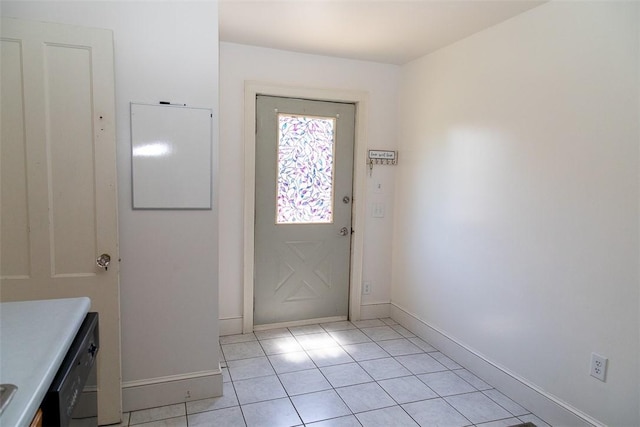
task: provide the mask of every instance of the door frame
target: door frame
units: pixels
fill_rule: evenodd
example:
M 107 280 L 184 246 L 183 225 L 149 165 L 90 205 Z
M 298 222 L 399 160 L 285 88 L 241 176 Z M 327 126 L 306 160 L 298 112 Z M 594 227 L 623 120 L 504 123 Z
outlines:
M 254 320 L 253 316 L 254 302 L 255 196 L 255 158 L 256 136 L 256 95 L 263 95 L 307 99 L 318 101 L 353 103 L 356 107 L 354 145 L 352 223 L 349 298 L 349 319 L 355 321 L 360 319 L 364 236 L 366 180 L 366 128 L 369 98 L 368 93 L 364 91 L 332 89 L 307 88 L 255 81 L 245 81 L 244 92 L 244 157 L 245 161 L 244 170 L 244 273 L 243 320 L 243 333 L 251 333 L 254 329 Z

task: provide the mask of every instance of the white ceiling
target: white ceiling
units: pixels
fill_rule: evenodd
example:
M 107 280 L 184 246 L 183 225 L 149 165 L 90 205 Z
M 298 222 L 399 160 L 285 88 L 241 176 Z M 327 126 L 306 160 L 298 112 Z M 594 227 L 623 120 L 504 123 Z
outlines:
M 219 28 L 221 41 L 252 45 L 299 52 L 349 58 L 395 64 L 403 64 L 544 3 L 540 0 L 355 0 L 221 0 L 219 4 Z

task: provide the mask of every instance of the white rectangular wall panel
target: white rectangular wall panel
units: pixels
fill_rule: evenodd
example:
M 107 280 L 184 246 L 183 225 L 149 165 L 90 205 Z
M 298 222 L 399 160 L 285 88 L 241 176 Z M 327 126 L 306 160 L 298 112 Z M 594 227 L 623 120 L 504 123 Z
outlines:
M 169 105 L 156 105 L 131 103 L 132 169 L 133 209 L 211 209 L 211 173 L 212 113 L 211 109 Z

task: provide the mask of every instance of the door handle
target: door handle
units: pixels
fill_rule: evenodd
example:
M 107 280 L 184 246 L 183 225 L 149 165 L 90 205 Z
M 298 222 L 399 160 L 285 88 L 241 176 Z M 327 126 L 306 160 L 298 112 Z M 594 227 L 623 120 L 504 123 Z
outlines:
M 347 227 L 342 227 L 339 232 L 339 235 L 343 236 L 347 236 L 349 233 L 349 231 Z
M 109 254 L 104 253 L 99 256 L 96 260 L 96 264 L 101 268 L 104 268 L 106 272 L 107 270 L 111 259 Z

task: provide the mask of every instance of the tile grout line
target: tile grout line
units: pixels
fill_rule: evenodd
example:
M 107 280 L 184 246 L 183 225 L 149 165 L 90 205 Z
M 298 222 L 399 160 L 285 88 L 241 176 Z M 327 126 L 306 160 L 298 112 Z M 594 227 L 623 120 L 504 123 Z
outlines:
M 230 372 L 229 371 L 229 376 L 232 388 L 233 388 L 234 394 L 236 397 L 237 402 L 238 400 L 238 407 L 239 407 L 242 418 L 245 425 L 246 426 L 248 425 L 247 422 L 244 412 L 240 403 L 240 400 Z
M 351 409 L 341 396 L 336 390 L 332 383 L 329 380 L 325 374 L 320 368 L 317 363 L 311 356 L 308 352 L 308 350 L 304 348 L 300 342 L 298 341 L 297 337 L 293 336 L 299 344 L 300 344 L 308 358 L 310 359 L 316 368 L 331 387 L 331 390 L 335 393 L 345 406 L 351 414 L 351 416 L 355 416 L 355 415 Z M 326 330 L 320 323 L 320 326 L 330 338 L 334 341 L 335 341 L 339 348 L 341 348 L 344 352 L 344 350 L 340 344 L 336 341 L 335 340 L 328 330 Z M 325 421 L 323 420 L 320 420 L 317 422 L 321 421 Z M 299 418 L 302 420 L 302 417 Z M 334 418 L 338 418 L 340 417 L 336 417 Z
M 261 341 L 258 337 L 258 342 L 260 346 L 263 350 L 266 358 L 274 373 L 285 393 L 289 402 L 293 408 L 302 424 L 302 425 L 306 425 L 298 409 L 293 402 L 289 393 L 276 370 L 271 360 L 267 354 L 266 350 L 263 346 Z M 300 344 L 295 337 L 288 327 L 287 329 L 297 343 Z M 245 418 L 245 426 L 247 424 Z
M 369 372 L 361 365 L 360 361 L 353 359 L 356 364 L 362 369 L 372 378 L 372 382 L 376 384 L 391 400 L 396 405 L 391 405 L 387 407 L 377 408 L 367 411 L 361 411 L 360 413 L 370 412 L 374 411 L 388 408 L 396 406 L 400 407 L 412 420 L 418 424 L 416 420 L 411 416 L 399 402 L 395 399 L 379 384 L 379 380 L 373 378 Z M 376 341 L 375 338 L 368 334 L 360 328 L 356 326 L 357 330 L 358 330 L 371 340 L 371 342 L 379 346 L 376 342 L 382 341 L 386 341 L 382 339 Z M 389 359 L 390 358 L 398 363 L 406 369 L 406 367 L 400 362 L 396 360 L 395 356 L 389 355 Z M 409 339 L 405 337 L 404 338 L 401 334 L 397 334 L 402 338 L 390 338 L 386 340 L 398 339 Z M 415 374 L 411 373 L 411 375 L 403 376 L 408 377 L 413 376 L 422 382 Z M 443 396 L 434 391 L 437 397 L 444 400 Z M 338 342 L 337 343 L 342 350 L 346 352 L 343 347 L 344 345 Z M 339 396 L 342 397 L 337 391 L 336 387 L 333 387 L 333 384 L 330 384 Z M 345 388 L 359 384 L 352 384 L 354 385 L 349 385 L 337 388 Z M 349 407 L 349 409 L 356 418 L 357 420 L 357 415 Z M 428 353 L 421 349 L 422 353 L 426 354 Z M 431 390 L 429 386 L 425 384 L 425 386 Z M 390 328 L 390 326 L 385 324 L 385 326 Z M 447 367 L 442 365 L 449 370 L 452 370 Z M 380 360 L 378 359 L 371 359 L 374 360 Z M 458 412 L 454 407 L 453 409 Z M 353 343 L 354 345 L 359 343 Z M 397 376 L 392 378 L 398 378 Z M 329 333 L 330 337 L 332 335 Z M 466 419 L 461 413 L 461 415 Z M 322 371 L 320 371 L 323 375 Z M 346 404 L 346 402 L 342 401 Z M 445 401 L 447 404 L 449 403 Z M 369 383 L 363 383 L 368 384 Z M 380 327 L 382 326 L 377 326 Z M 421 353 L 416 353 L 419 354 Z M 314 363 L 315 365 L 315 360 Z M 336 365 L 331 365 L 334 366 Z
M 237 391 L 228 364 L 226 352 L 223 346 L 233 344 L 248 344 L 252 342 L 257 342 L 259 347 L 265 355 L 235 359 L 232 361 L 254 359 L 265 357 L 284 391 L 287 398 L 301 421 L 304 425 L 304 421 L 298 409 L 293 403 L 292 397 L 305 395 L 314 393 L 316 392 L 309 392 L 291 395 L 284 385 L 279 373 L 275 369 L 274 365 L 269 356 L 275 356 L 288 353 L 287 351 L 280 353 L 267 354 L 266 349 L 262 342 L 270 339 L 287 338 L 292 337 L 301 348 L 301 352 L 312 362 L 314 368 L 302 369 L 283 373 L 291 373 L 314 369 L 318 371 L 327 382 L 331 388 L 325 391 L 331 390 L 336 394 L 349 410 L 350 414 L 345 416 L 357 416 L 346 403 L 342 397 L 337 391 L 339 389 L 361 384 L 369 384 L 374 383 L 382 389 L 395 405 L 363 411 L 358 413 L 364 413 L 399 406 L 411 419 L 415 421 L 402 405 L 406 404 L 415 403 L 420 401 L 400 403 L 383 388 L 379 383 L 381 381 L 398 378 L 415 377 L 431 390 L 431 388 L 415 374 L 411 370 L 409 375 L 402 375 L 398 377 L 384 378 L 378 380 L 372 377 L 370 373 L 362 366 L 362 362 L 379 360 L 389 358 L 398 363 L 406 369 L 408 368 L 400 361 L 396 358 L 404 356 L 424 354 L 429 355 L 444 366 L 445 370 L 441 371 L 428 372 L 425 374 L 440 372 L 452 372 L 462 381 L 470 385 L 475 391 L 454 394 L 444 396 L 432 389 L 436 396 L 432 398 L 422 400 L 441 399 L 450 407 L 470 422 L 460 411 L 445 399 L 454 396 L 459 396 L 476 393 L 480 393 L 487 398 L 493 403 L 511 415 L 510 417 L 487 421 L 491 422 L 505 420 L 510 418 L 514 418 L 522 421 L 521 417 L 536 416 L 525 408 L 521 408 L 528 413 L 516 415 L 485 392 L 493 390 L 500 392 L 480 378 L 476 377 L 490 388 L 478 388 L 470 383 L 457 372 L 464 370 L 470 374 L 476 376 L 472 372 L 449 358 L 449 361 L 445 361 L 446 365 L 429 353 L 440 353 L 444 358 L 448 357 L 427 342 L 424 343 L 433 350 L 427 351 L 411 341 L 412 338 L 421 339 L 416 336 L 406 336 L 400 333 L 400 338 L 395 337 L 375 340 L 372 336 L 367 334 L 363 329 L 381 327 L 387 327 L 397 332 L 392 326 L 387 324 L 374 326 L 363 326 L 361 327 L 351 323 L 354 328 L 331 330 L 327 329 L 321 324 L 317 324 L 322 331 L 301 333 L 295 334 L 287 327 L 287 331 L 290 336 L 265 338 L 261 339 L 254 334 L 254 339 L 247 341 L 231 342 L 227 344 L 219 344 L 219 346 L 222 358 L 221 365 L 227 369 L 230 381 L 229 381 L 234 393 L 245 424 L 248 424 Z M 326 347 L 312 348 L 308 349 L 303 346 L 299 337 L 310 335 L 316 333 L 324 333 L 335 343 L 336 347 L 348 355 L 351 361 L 347 362 L 332 364 L 321 367 L 315 359 L 311 356 L 310 352 L 322 349 Z M 331 383 L 322 368 L 342 365 L 354 363 L 368 375 L 371 380 L 364 383 L 359 383 L 336 387 Z M 387 356 L 376 357 L 369 359 L 356 360 L 351 353 L 345 350 L 345 346 L 361 344 L 367 344 L 370 343 L 381 349 Z M 380 342 L 391 340 L 405 340 L 410 342 L 415 345 L 420 349 L 419 353 L 392 355 L 387 352 L 384 348 L 380 346 Z M 331 332 L 359 331 L 369 340 L 365 342 L 346 343 L 342 344 L 331 334 Z M 147 423 L 137 424 L 131 424 L 131 414 L 138 411 L 129 411 L 128 418 L 123 426 L 143 425 Z M 184 408 L 184 416 L 188 427 L 189 424 L 189 415 L 187 412 L 187 402 L 183 402 Z M 169 417 L 150 421 L 146 423 L 162 421 L 173 418 Z M 257 403 L 276 400 L 281 398 L 264 400 L 251 403 Z M 324 421 L 342 417 L 341 416 L 323 419 L 317 421 Z M 251 378 L 259 378 L 272 375 L 255 376 Z M 510 399 L 509 396 L 504 395 L 506 399 Z M 394 326 L 402 326 L 396 323 Z M 202 412 L 212 412 L 216 409 L 209 411 Z M 472 423 L 469 425 L 476 425 Z
M 314 350 L 322 349 L 322 347 L 315 349 L 314 348 L 308 349 L 303 346 L 299 337 L 316 333 L 324 333 L 328 335 L 332 341 L 334 341 L 337 347 L 348 355 L 352 361 L 324 366 L 323 367 L 337 366 L 350 363 L 354 363 L 368 375 L 372 380 L 362 384 L 367 384 L 374 383 L 380 387 L 395 405 L 383 408 L 377 408 L 366 411 L 362 411 L 362 413 L 398 406 L 413 420 L 415 420 L 403 407 L 403 406 L 378 383 L 386 378 L 377 381 L 360 363 L 364 361 L 385 359 L 386 356 L 375 357 L 371 359 L 356 360 L 344 347 L 348 345 L 365 344 L 363 343 L 348 343 L 342 344 L 335 339 L 331 332 L 337 332 L 353 330 L 359 331 L 369 340 L 365 343 L 371 343 L 377 346 L 389 356 L 387 357 L 398 363 L 406 369 L 406 367 L 396 358 L 405 355 L 401 354 L 395 356 L 388 353 L 384 348 L 379 345 L 379 342 L 397 339 L 403 339 L 408 341 L 415 345 L 410 339 L 413 338 L 421 339 L 416 336 L 406 336 L 395 330 L 392 326 L 382 321 L 383 325 L 374 325 L 376 326 L 367 325 L 361 327 L 351 323 L 356 329 L 347 328 L 349 329 L 330 330 L 326 329 L 322 324 L 317 324 L 324 332 L 310 332 L 294 334 L 289 327 L 287 329 L 288 333 L 294 338 L 296 343 L 302 348 L 302 352 L 310 359 L 315 368 L 302 369 L 285 373 L 299 372 L 314 369 L 318 370 L 331 387 L 331 390 L 335 392 L 350 411 L 352 416 L 357 416 L 346 403 L 342 397 L 336 390 L 358 384 L 347 385 L 340 387 L 335 387 L 328 379 L 325 374 L 321 369 L 322 367 L 311 357 L 310 352 Z M 502 409 L 511 415 L 510 417 L 488 421 L 488 422 L 499 421 L 503 419 L 514 418 L 519 419 L 523 416 L 534 415 L 529 412 L 522 415 L 516 415 L 500 404 L 492 398 L 484 393 L 486 391 L 495 390 L 495 388 L 478 377 L 478 379 L 484 382 L 489 388 L 480 390 L 455 372 L 465 370 L 473 375 L 473 373 L 469 371 L 463 366 L 452 360 L 445 362 L 454 368 L 452 368 L 444 364 L 434 357 L 430 356 L 435 360 L 442 364 L 446 370 L 441 371 L 429 372 L 426 373 L 445 372 L 452 372 L 462 381 L 472 387 L 476 391 L 455 394 L 444 396 L 433 390 L 436 396 L 433 399 L 437 398 L 442 400 L 457 413 L 461 415 L 465 420 L 470 421 L 445 399 L 447 397 L 476 393 L 480 393 Z M 288 352 L 278 353 L 268 355 L 262 341 L 270 339 L 285 338 L 283 337 L 277 337 L 261 339 L 255 336 L 257 342 L 264 353 L 264 356 L 267 360 L 283 389 L 289 401 L 300 419 L 304 423 L 299 413 L 292 400 L 292 396 L 286 388 L 280 377 L 281 374 L 277 373 L 273 364 L 269 356 L 284 354 Z M 393 338 L 380 339 L 376 340 L 361 329 L 367 328 L 384 327 L 385 325 L 400 335 L 400 338 L 395 337 Z M 446 358 L 448 357 L 430 344 L 425 342 L 433 350 L 429 351 L 424 350 L 421 346 L 417 346 L 421 351 L 415 354 L 427 354 L 437 352 L 441 354 Z M 427 385 L 417 375 L 410 371 L 411 374 L 398 377 L 393 377 L 388 379 L 408 377 L 415 377 L 424 384 L 427 388 L 432 389 Z M 238 406 L 242 409 L 237 393 L 233 384 L 234 381 L 229 371 L 230 379 L 238 400 Z M 341 417 L 333 417 L 317 421 L 325 421 L 331 419 Z M 301 393 L 298 395 L 304 395 L 314 393 L 313 391 L 306 393 Z M 234 359 L 237 360 L 243 360 L 252 359 L 252 356 L 244 359 Z M 227 358 L 223 348 L 223 357 Z M 402 326 L 396 323 L 393 326 Z M 404 402 L 407 404 L 416 402 Z M 427 401 L 432 399 L 423 399 Z M 406 330 L 410 333 L 412 331 Z M 524 410 L 528 410 L 523 407 Z M 243 418 L 245 422 L 247 420 Z M 474 425 L 473 423 L 468 425 Z
M 382 387 L 378 384 L 378 380 L 372 377 L 370 373 L 359 363 L 362 361 L 358 361 L 352 358 L 350 354 L 343 349 L 344 345 L 353 345 L 361 343 L 342 344 L 333 337 L 330 332 L 339 332 L 337 331 L 330 331 L 323 327 L 322 324 L 318 324 L 332 340 L 336 342 L 338 348 L 339 348 L 350 356 L 353 362 L 347 362 L 343 364 L 354 363 L 359 367 L 365 371 L 372 381 L 367 382 L 363 384 L 375 383 L 395 404 L 388 407 L 399 406 L 406 414 L 406 410 Z M 339 397 L 350 411 L 352 415 L 357 417 L 356 415 L 346 403 L 342 397 L 336 390 L 340 388 L 345 388 L 351 386 L 358 385 L 360 384 L 356 384 L 346 385 L 342 387 L 335 387 L 329 380 L 321 369 L 321 368 L 311 356 L 309 353 L 309 351 L 314 349 L 305 349 L 300 341 L 298 340 L 297 335 L 295 335 L 289 329 L 289 331 L 296 340 L 301 347 L 305 353 L 310 359 L 316 368 L 330 385 L 332 389 Z M 356 326 L 356 329 L 366 336 L 370 341 L 364 342 L 366 343 L 370 342 L 379 346 L 376 340 L 360 328 Z M 265 349 L 262 345 L 260 338 L 257 339 L 266 356 L 275 372 L 273 365 L 267 355 Z M 284 386 L 278 374 L 276 373 L 278 379 L 290 400 L 291 400 L 291 396 Z M 386 340 L 399 339 L 408 339 L 399 334 L 401 338 L 393 337 Z M 389 355 L 389 359 L 390 358 L 398 363 L 404 367 L 400 362 L 396 360 L 394 356 Z M 307 334 L 302 334 L 299 336 L 310 335 L 314 333 L 309 333 Z M 375 410 L 389 408 L 387 407 L 383 408 L 377 408 L 370 411 Z M 379 327 L 391 327 L 388 325 L 383 326 L 376 326 Z M 298 413 L 296 406 L 293 405 L 293 401 L 291 401 L 292 404 Z M 301 395 L 307 394 L 311 394 L 312 392 L 307 393 L 301 393 Z M 435 394 L 440 398 L 443 398 L 437 393 Z M 298 414 L 301 420 L 303 420 L 299 413 Z M 427 353 L 421 349 L 422 353 Z M 340 364 L 335 365 L 328 365 L 331 366 L 336 366 Z M 380 360 L 378 359 L 369 359 L 372 360 Z M 409 417 L 413 419 L 408 413 Z M 364 412 L 370 412 L 368 411 L 361 411 Z M 383 340 L 377 340 L 380 341 L 385 341 Z M 415 377 L 420 380 L 417 376 Z M 366 328 L 370 328 L 370 326 Z M 411 375 L 415 376 L 414 374 Z
M 360 420 L 357 416 L 357 415 L 347 403 L 344 399 L 329 380 L 328 379 L 324 373 L 318 368 L 327 381 L 331 385 L 334 392 L 339 398 L 343 403 L 347 409 L 351 412 L 351 416 L 355 418 L 357 423 L 361 425 Z M 359 363 L 359 361 L 355 360 L 351 354 L 345 350 L 343 345 L 336 341 L 336 342 L 341 350 L 348 354 L 351 359 L 362 369 L 366 372 Z M 348 322 L 352 325 L 356 327 L 355 331 L 356 330 L 360 330 L 356 325 L 351 322 Z M 331 338 L 335 340 L 328 330 L 326 331 L 329 336 L 331 336 Z M 367 371 L 368 375 L 375 381 Z M 331 366 L 337 366 L 335 365 L 328 365 Z M 345 329 L 348 330 L 352 330 L 350 329 Z M 338 331 L 333 331 L 336 332 L 340 332 Z M 355 343 L 353 344 L 357 344 L 359 343 Z M 366 333 L 365 336 L 367 336 Z M 315 360 L 314 363 L 315 365 Z

